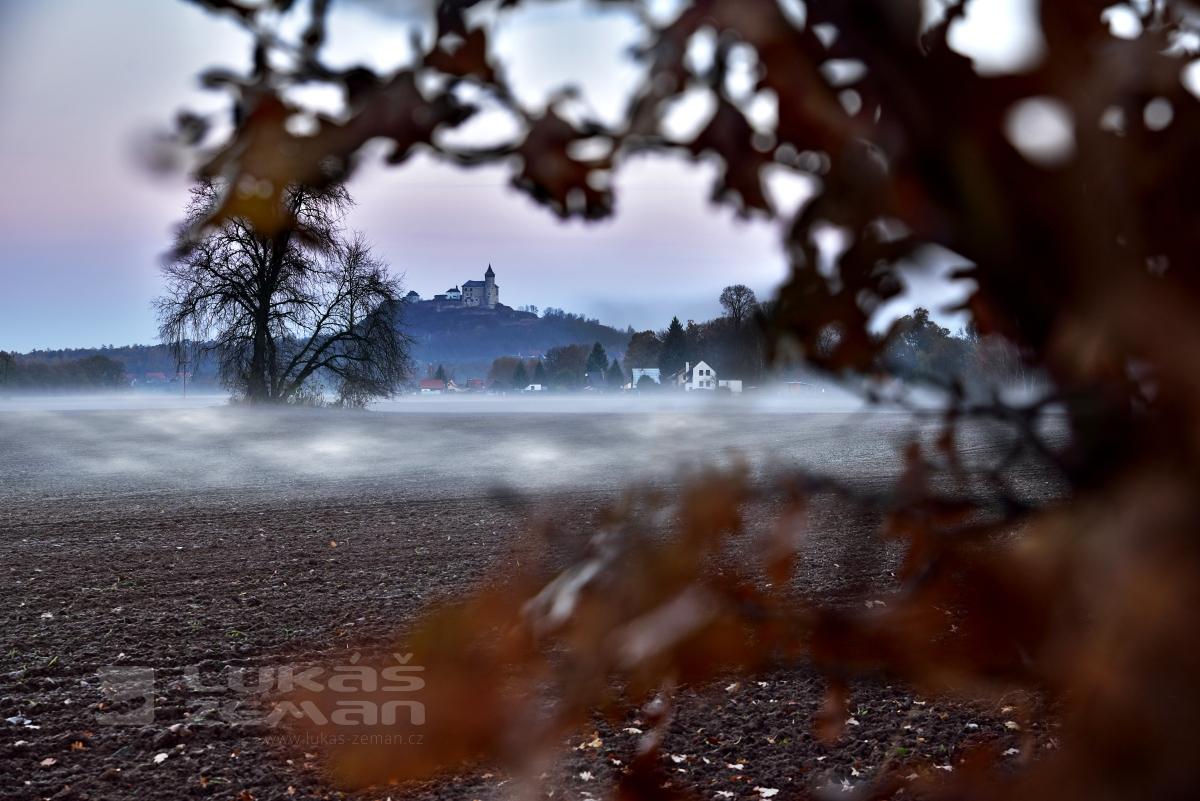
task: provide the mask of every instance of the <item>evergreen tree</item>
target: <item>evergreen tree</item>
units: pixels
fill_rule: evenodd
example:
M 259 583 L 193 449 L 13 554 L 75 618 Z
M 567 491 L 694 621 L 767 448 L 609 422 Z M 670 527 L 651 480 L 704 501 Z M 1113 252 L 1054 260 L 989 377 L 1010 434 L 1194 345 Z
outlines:
M 604 384 L 609 362 L 605 350 L 600 343 L 596 341 L 588 357 L 585 368 L 585 373 L 589 384 L 593 386 L 600 386 Z
M 677 316 L 673 318 L 663 338 L 659 359 L 659 366 L 664 380 L 683 369 L 687 356 L 687 336 Z
M 512 383 L 515 389 L 522 390 L 530 383 L 526 369 L 523 360 L 517 364 L 513 374 Z
M 608 368 L 607 375 L 607 382 L 610 388 L 619 389 L 623 387 L 625 382 L 625 374 L 618 360 L 614 358 Z
M 438 380 L 442 381 L 446 381 L 446 374 L 443 366 L 439 364 L 435 373 L 434 377 Z
M 532 383 L 540 385 L 544 387 L 547 382 L 546 372 L 542 361 L 538 359 L 534 370 Z

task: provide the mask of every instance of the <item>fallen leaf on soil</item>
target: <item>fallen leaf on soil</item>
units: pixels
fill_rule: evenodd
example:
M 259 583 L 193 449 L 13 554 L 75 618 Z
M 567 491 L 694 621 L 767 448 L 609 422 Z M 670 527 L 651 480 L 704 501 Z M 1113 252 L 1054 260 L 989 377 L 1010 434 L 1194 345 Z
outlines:
M 153 762 L 156 764 L 160 764 L 165 761 L 168 757 L 168 753 L 164 752 L 156 754 L 153 758 Z
M 44 767 L 49 767 L 55 765 L 58 760 L 52 757 L 47 757 L 42 760 L 39 764 Z

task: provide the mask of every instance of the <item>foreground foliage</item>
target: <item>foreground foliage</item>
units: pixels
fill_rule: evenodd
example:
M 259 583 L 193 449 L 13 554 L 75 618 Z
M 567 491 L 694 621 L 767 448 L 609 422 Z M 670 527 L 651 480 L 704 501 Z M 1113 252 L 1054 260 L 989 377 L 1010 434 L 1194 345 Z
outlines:
M 954 773 L 926 779 L 923 794 L 967 798 L 1184 798 L 1196 795 L 1200 651 L 1190 631 L 1199 585 L 1200 431 L 1200 282 L 1194 268 L 1200 207 L 1189 179 L 1197 169 L 1200 105 L 1180 80 L 1197 33 L 1193 10 L 1179 2 L 1116 4 L 1137 22 L 1131 39 L 1112 36 L 1103 17 L 1108 1 L 1045 2 L 1038 7 L 1042 60 L 1021 74 L 984 76 L 948 45 L 947 33 L 968 7 L 950 2 L 941 19 L 923 27 L 920 2 L 851 0 L 804 3 L 802 19 L 773 0 L 696 0 L 665 24 L 645 17 L 649 43 L 637 55 L 648 71 L 621 125 L 611 128 L 573 112 L 566 94 L 543 110 L 523 108 L 490 54 L 490 16 L 468 19 L 471 1 L 438 3 L 431 41 L 412 65 L 389 75 L 329 68 L 321 60 L 327 2 L 312 2 L 310 23 L 283 68 L 267 56 L 281 46 L 260 7 L 227 0 L 202 2 L 242 21 L 257 37 L 255 67 L 246 77 L 215 71 L 208 80 L 231 91 L 237 111 L 233 136 L 205 159 L 202 175 L 268 181 L 271 192 L 223 195 L 208 223 L 241 217 L 270 237 L 296 223 L 281 187 L 342 181 L 368 139 L 386 139 L 396 164 L 419 148 L 466 165 L 502 160 L 513 165 L 512 184 L 561 217 L 602 218 L 614 210 L 611 173 L 635 153 L 656 149 L 718 159 L 722 166 L 712 197 L 745 213 L 774 214 L 764 177 L 777 169 L 807 178 L 817 194 L 782 226 L 793 273 L 773 305 L 770 332 L 776 357 L 798 356 L 835 374 L 872 371 L 890 342 L 872 335 L 871 316 L 903 289 L 905 270 L 932 268 L 935 244 L 958 255 L 975 287 L 967 303 L 979 335 L 1007 339 L 1028 367 L 1045 371 L 1056 392 L 1021 404 L 967 397 L 956 381 L 937 378 L 945 430 L 935 447 L 911 445 L 903 478 L 888 492 L 870 494 L 805 475 L 771 488 L 785 504 L 776 533 L 758 552 L 775 583 L 766 587 L 748 571 L 708 569 L 750 488 L 738 475 L 710 476 L 688 486 L 674 537 L 646 536 L 632 506 L 616 508 L 582 564 L 548 583 L 536 571 L 495 580 L 461 607 L 433 614 L 411 645 L 429 668 L 434 749 L 401 751 L 345 750 L 332 755 L 341 780 L 354 783 L 419 776 L 476 756 L 528 765 L 537 744 L 550 749 L 587 709 L 606 705 L 612 679 L 637 694 L 733 671 L 751 675 L 783 654 L 803 654 L 827 672 L 831 691 L 822 730 L 832 734 L 842 719 L 846 681 L 861 670 L 887 670 L 921 686 L 970 692 L 1023 686 L 1041 691 L 1062 710 L 1062 749 L 1015 771 L 997 771 L 985 752 Z M 836 492 L 848 504 L 885 513 L 885 535 L 905 541 L 908 553 L 898 592 L 883 609 L 828 609 L 774 592 L 802 552 L 805 501 L 815 492 Z M 965 418 L 998 420 L 1013 436 L 1009 457 L 967 476 L 956 435 Z M 299 110 L 282 93 L 292 82 L 318 82 L 345 90 L 343 117 L 318 117 L 315 134 L 294 136 L 284 123 Z M 451 148 L 434 136 L 485 109 L 499 109 L 520 123 L 513 141 L 485 149 Z M 1010 490 L 1009 469 L 1018 459 L 1037 459 L 1067 487 L 1063 503 L 1042 509 Z M 662 130 L 670 104 L 693 87 L 711 96 L 716 111 L 695 138 L 677 142 Z M 665 795 L 653 767 L 659 740 L 652 734 L 618 790 L 626 799 Z M 1066 122 L 1055 148 L 1029 147 L 1020 122 L 1030 113 Z M 746 109 L 759 96 L 778 104 L 773 125 L 754 124 Z M 1069 435 L 1061 444 L 1042 437 L 1041 422 L 1051 413 L 1063 414 Z M 697 66 L 686 54 L 697 38 L 715 42 L 713 59 Z M 846 245 L 828 264 L 817 243 L 832 229 Z M 892 796 L 900 779 L 886 774 L 863 795 Z M 606 156 L 578 158 L 576 144 L 608 144 Z M 753 79 L 749 94 L 730 75 L 749 62 Z M 184 131 L 202 132 L 203 122 L 189 117 Z

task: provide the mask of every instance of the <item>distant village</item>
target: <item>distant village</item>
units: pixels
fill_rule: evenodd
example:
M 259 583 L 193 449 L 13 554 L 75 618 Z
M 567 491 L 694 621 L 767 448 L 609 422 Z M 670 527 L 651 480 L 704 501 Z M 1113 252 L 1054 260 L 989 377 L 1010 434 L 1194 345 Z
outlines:
M 684 368 L 664 377 L 661 368 L 632 368 L 630 379 L 614 385 L 610 381 L 606 370 L 601 380 L 592 380 L 590 372 L 584 385 L 577 388 L 583 391 L 649 391 L 672 390 L 687 392 L 726 392 L 740 395 L 743 391 L 743 381 L 739 379 L 720 379 L 711 365 L 703 360 L 694 365 L 685 362 Z M 547 383 L 531 382 L 522 386 L 497 378 L 482 379 L 474 378 L 467 379 L 460 385 L 452 378 L 435 376 L 419 380 L 418 393 L 424 395 L 436 395 L 458 393 L 537 393 L 549 391 L 551 386 Z
M 503 356 L 494 360 L 486 378 L 474 377 L 457 380 L 440 365 L 416 383 L 415 392 L 424 395 L 467 393 L 539 393 L 555 390 L 600 391 L 655 391 L 664 390 L 741 393 L 744 385 L 741 379 L 721 379 L 709 361 L 701 359 L 693 363 L 685 358 L 680 368 L 673 370 L 649 364 L 661 361 L 661 349 L 645 349 L 639 358 L 632 347 L 610 359 L 601 342 L 590 346 L 575 344 L 551 348 L 547 353 L 529 357 Z M 406 295 L 405 302 L 425 305 L 438 310 L 472 308 L 493 310 L 500 306 L 499 287 L 493 267 L 489 264 L 481 280 L 468 280 L 426 300 L 414 291 Z M 687 336 L 677 320 L 673 320 L 681 336 Z M 658 337 L 652 332 L 643 332 L 642 337 Z

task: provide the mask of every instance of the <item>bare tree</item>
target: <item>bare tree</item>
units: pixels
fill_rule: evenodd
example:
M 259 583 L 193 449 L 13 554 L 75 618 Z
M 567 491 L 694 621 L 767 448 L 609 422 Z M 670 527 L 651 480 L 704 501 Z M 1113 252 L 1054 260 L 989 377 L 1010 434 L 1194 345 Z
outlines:
M 182 360 L 191 348 L 215 353 L 225 385 L 251 402 L 294 402 L 306 392 L 326 388 L 337 391 L 340 403 L 360 405 L 373 397 L 386 396 L 410 371 L 408 340 L 398 331 L 401 288 L 358 233 L 347 238 L 340 224 L 351 197 L 341 185 L 320 190 L 295 186 L 285 195 L 293 225 L 266 236 L 247 219 L 233 215 L 206 229 L 199 228 L 222 198 L 221 187 L 206 180 L 195 187 L 177 242 L 176 256 L 162 268 L 168 286 L 157 302 L 161 336 Z
M 749 319 L 757 308 L 758 302 L 754 292 L 748 287 L 742 284 L 737 284 L 725 287 L 720 296 L 720 304 L 724 308 L 726 316 L 730 318 L 735 328 L 740 329 L 744 322 Z

